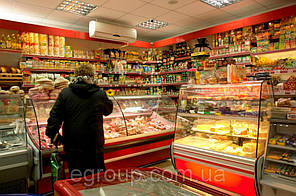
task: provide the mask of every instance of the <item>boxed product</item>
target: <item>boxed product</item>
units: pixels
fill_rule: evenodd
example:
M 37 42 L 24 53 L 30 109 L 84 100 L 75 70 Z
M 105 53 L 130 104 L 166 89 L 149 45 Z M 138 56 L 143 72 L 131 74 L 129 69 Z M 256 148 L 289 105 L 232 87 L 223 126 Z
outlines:
M 57 57 L 59 56 L 60 48 L 60 43 L 59 45 L 60 40 L 59 36 L 54 36 L 54 49 L 53 47 L 54 56 L 58 56 Z
M 40 55 L 48 55 L 48 35 L 44 34 L 40 34 L 39 36 L 40 50 Z

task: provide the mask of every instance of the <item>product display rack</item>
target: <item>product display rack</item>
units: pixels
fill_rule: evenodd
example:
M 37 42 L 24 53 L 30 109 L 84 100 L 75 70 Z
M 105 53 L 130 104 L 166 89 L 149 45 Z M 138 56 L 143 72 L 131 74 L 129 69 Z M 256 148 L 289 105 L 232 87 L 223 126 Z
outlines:
M 296 174 L 295 176 L 296 163 L 294 160 L 296 153 L 296 148 L 293 142 L 290 142 L 291 138 L 295 137 L 296 132 L 295 131 L 296 124 L 296 120 L 290 120 L 276 119 L 270 118 L 270 127 L 268 141 L 269 141 L 266 147 L 264 158 L 264 163 L 262 179 L 260 179 L 260 183 L 275 188 L 282 190 L 288 191 L 294 194 L 296 193 L 295 184 L 296 186 Z M 283 138 L 283 140 L 280 139 Z
M 93 59 L 79 58 L 65 57 L 49 56 L 34 55 L 26 54 L 21 55 L 24 57 L 31 58 L 49 59 L 56 60 L 66 60 L 81 61 L 97 62 L 101 61 L 98 59 Z
M 209 59 L 216 59 L 223 58 L 232 57 L 243 56 L 247 56 L 251 54 L 249 50 L 248 52 L 242 52 L 227 54 L 224 55 L 210 56 Z
M 174 101 L 166 96 L 155 95 L 157 96 L 124 96 L 110 97 L 114 105 L 113 113 L 108 116 L 104 117 L 105 140 L 105 144 L 104 148 L 105 152 L 105 163 L 107 168 L 138 167 L 169 158 L 170 154 L 170 145 L 174 136 L 174 132 L 176 109 Z M 50 143 L 49 137 L 45 136 L 46 122 L 48 118 L 51 108 L 55 102 L 54 100 L 34 100 L 28 99 L 27 113 L 28 119 L 27 126 L 28 134 L 32 142 L 42 155 L 40 166 L 42 169 L 39 181 L 39 193 L 50 192 L 48 183 L 51 183 L 50 166 L 49 156 L 55 149 Z M 58 149 L 62 152 L 62 146 Z
M 296 49 L 296 48 L 289 48 L 287 49 L 281 49 L 269 51 L 255 53 L 251 53 L 251 56 L 263 55 L 267 54 L 271 54 L 283 52 L 295 51 Z
M 256 195 L 254 184 L 255 164 L 257 158 L 264 153 L 264 149 L 269 125 L 268 119 L 270 110 L 273 102 L 271 86 L 263 81 L 254 81 L 235 84 L 197 85 L 191 85 L 183 86 L 180 91 L 177 117 L 175 139 L 173 145 L 172 159 L 176 169 L 182 174 L 186 176 L 185 171 L 189 169 L 192 171 L 192 178 L 238 194 Z M 223 182 L 213 180 L 214 176 L 219 174 L 220 171 L 226 176 Z

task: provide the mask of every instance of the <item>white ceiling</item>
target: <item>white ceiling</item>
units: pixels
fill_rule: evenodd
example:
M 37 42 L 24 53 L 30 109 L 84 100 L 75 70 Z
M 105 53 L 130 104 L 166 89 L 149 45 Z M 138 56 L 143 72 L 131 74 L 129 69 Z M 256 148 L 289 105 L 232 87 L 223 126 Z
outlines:
M 158 30 L 145 30 L 137 28 L 139 40 L 152 42 L 166 38 L 220 24 L 248 16 L 254 15 L 285 6 L 296 4 L 296 0 L 241 0 L 241 2 L 219 9 L 210 6 L 198 0 L 178 0 L 177 4 L 170 5 L 167 0 L 79 0 L 100 6 L 87 16 L 79 16 L 74 14 L 62 12 L 55 9 L 62 0 L 0 0 L 0 18 L 17 21 L 75 30 L 88 32 L 88 22 L 93 19 L 97 19 L 100 21 L 123 25 L 125 26 L 134 27 L 139 23 L 151 19 L 157 19 L 169 22 L 168 26 Z

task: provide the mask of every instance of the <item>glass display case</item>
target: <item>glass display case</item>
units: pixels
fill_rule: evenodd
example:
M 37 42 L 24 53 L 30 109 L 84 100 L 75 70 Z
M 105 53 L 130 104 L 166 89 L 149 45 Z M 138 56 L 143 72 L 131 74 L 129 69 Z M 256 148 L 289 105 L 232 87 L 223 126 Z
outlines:
M 22 97 L 17 95 L 0 95 L 0 130 L 1 128 L 0 135 L 0 153 L 8 151 L 10 151 L 18 149 L 23 149 L 27 147 L 26 136 L 26 132 L 24 128 L 24 108 L 22 100 Z
M 271 86 L 267 82 L 261 81 L 254 81 L 235 84 L 201 85 L 193 85 L 183 86 L 180 91 L 176 125 L 175 138 L 173 148 L 173 159 L 177 169 L 187 169 L 187 162 L 198 161 L 200 168 L 207 169 L 212 168 L 212 172 L 218 168 L 236 173 L 232 178 L 242 178 L 241 180 L 247 182 L 245 187 L 251 186 L 254 191 L 254 170 L 256 159 L 264 153 L 266 141 L 268 135 L 270 111 L 273 104 L 273 95 Z M 213 184 L 225 188 L 231 187 L 229 178 L 228 183 L 224 183 L 213 182 Z M 195 174 L 195 178 L 203 181 L 204 174 L 199 172 Z M 242 191 L 232 186 L 229 191 Z M 239 175 L 236 174 L 239 168 Z M 254 193 L 249 192 L 251 196 Z
M 266 83 L 256 82 L 248 82 L 250 83 L 225 85 L 193 86 L 181 90 L 180 101 L 180 105 L 178 113 L 175 143 L 224 153 L 234 155 L 250 158 L 255 158 L 263 154 L 269 126 L 268 118 L 270 109 L 273 103 L 270 99 L 270 89 Z
M 20 192 L 26 192 L 26 181 L 29 177 L 32 163 L 32 152 L 27 144 L 27 139 L 24 118 L 24 107 L 23 100 L 21 95 L 11 94 L 1 94 L 0 97 L 0 193 L 12 193 L 12 190 L 17 190 Z
M 107 175 L 104 172 L 92 175 L 91 177 L 93 180 L 92 184 L 87 184 L 87 178 L 80 178 L 80 180 L 74 179 L 70 179 L 57 181 L 54 185 L 55 192 L 54 196 L 80 196 L 103 195 L 135 195 L 150 196 L 148 195 L 167 196 L 183 195 L 190 196 L 227 196 L 234 195 L 229 192 L 223 191 L 203 183 L 185 178 L 175 173 L 154 167 L 150 167 L 148 168 L 127 169 L 125 170 L 119 169 Z M 110 183 L 110 178 L 113 181 Z
M 174 131 L 175 125 L 176 108 L 173 100 L 165 96 L 124 96 L 120 97 L 110 97 L 114 105 L 112 114 L 108 116 L 104 116 L 104 136 L 107 143 L 128 139 L 125 137 L 132 136 L 136 137 L 172 131 Z M 27 102 L 26 119 L 28 132 L 33 142 L 43 153 L 48 152 L 48 153 L 54 151 L 54 146 L 50 143 L 50 139 L 45 134 L 46 126 L 50 111 L 56 100 L 36 100 L 28 99 Z

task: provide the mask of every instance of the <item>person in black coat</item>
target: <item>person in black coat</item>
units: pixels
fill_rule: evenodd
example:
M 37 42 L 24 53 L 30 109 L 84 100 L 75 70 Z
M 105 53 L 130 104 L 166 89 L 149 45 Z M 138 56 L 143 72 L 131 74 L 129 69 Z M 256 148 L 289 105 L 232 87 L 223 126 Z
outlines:
M 113 104 L 111 100 L 109 100 L 105 92 L 101 90 L 93 83 L 94 69 L 89 65 L 82 65 L 75 70 L 75 79 L 68 87 L 63 89 L 59 95 L 50 113 L 50 116 L 47 123 L 46 134 L 55 145 L 63 144 L 71 178 L 89 175 L 91 171 L 95 173 L 105 170 L 103 151 L 104 142 L 103 119 L 103 115 L 106 116 L 112 113 L 113 108 Z M 60 128 L 62 125 L 62 137 L 59 133 Z

